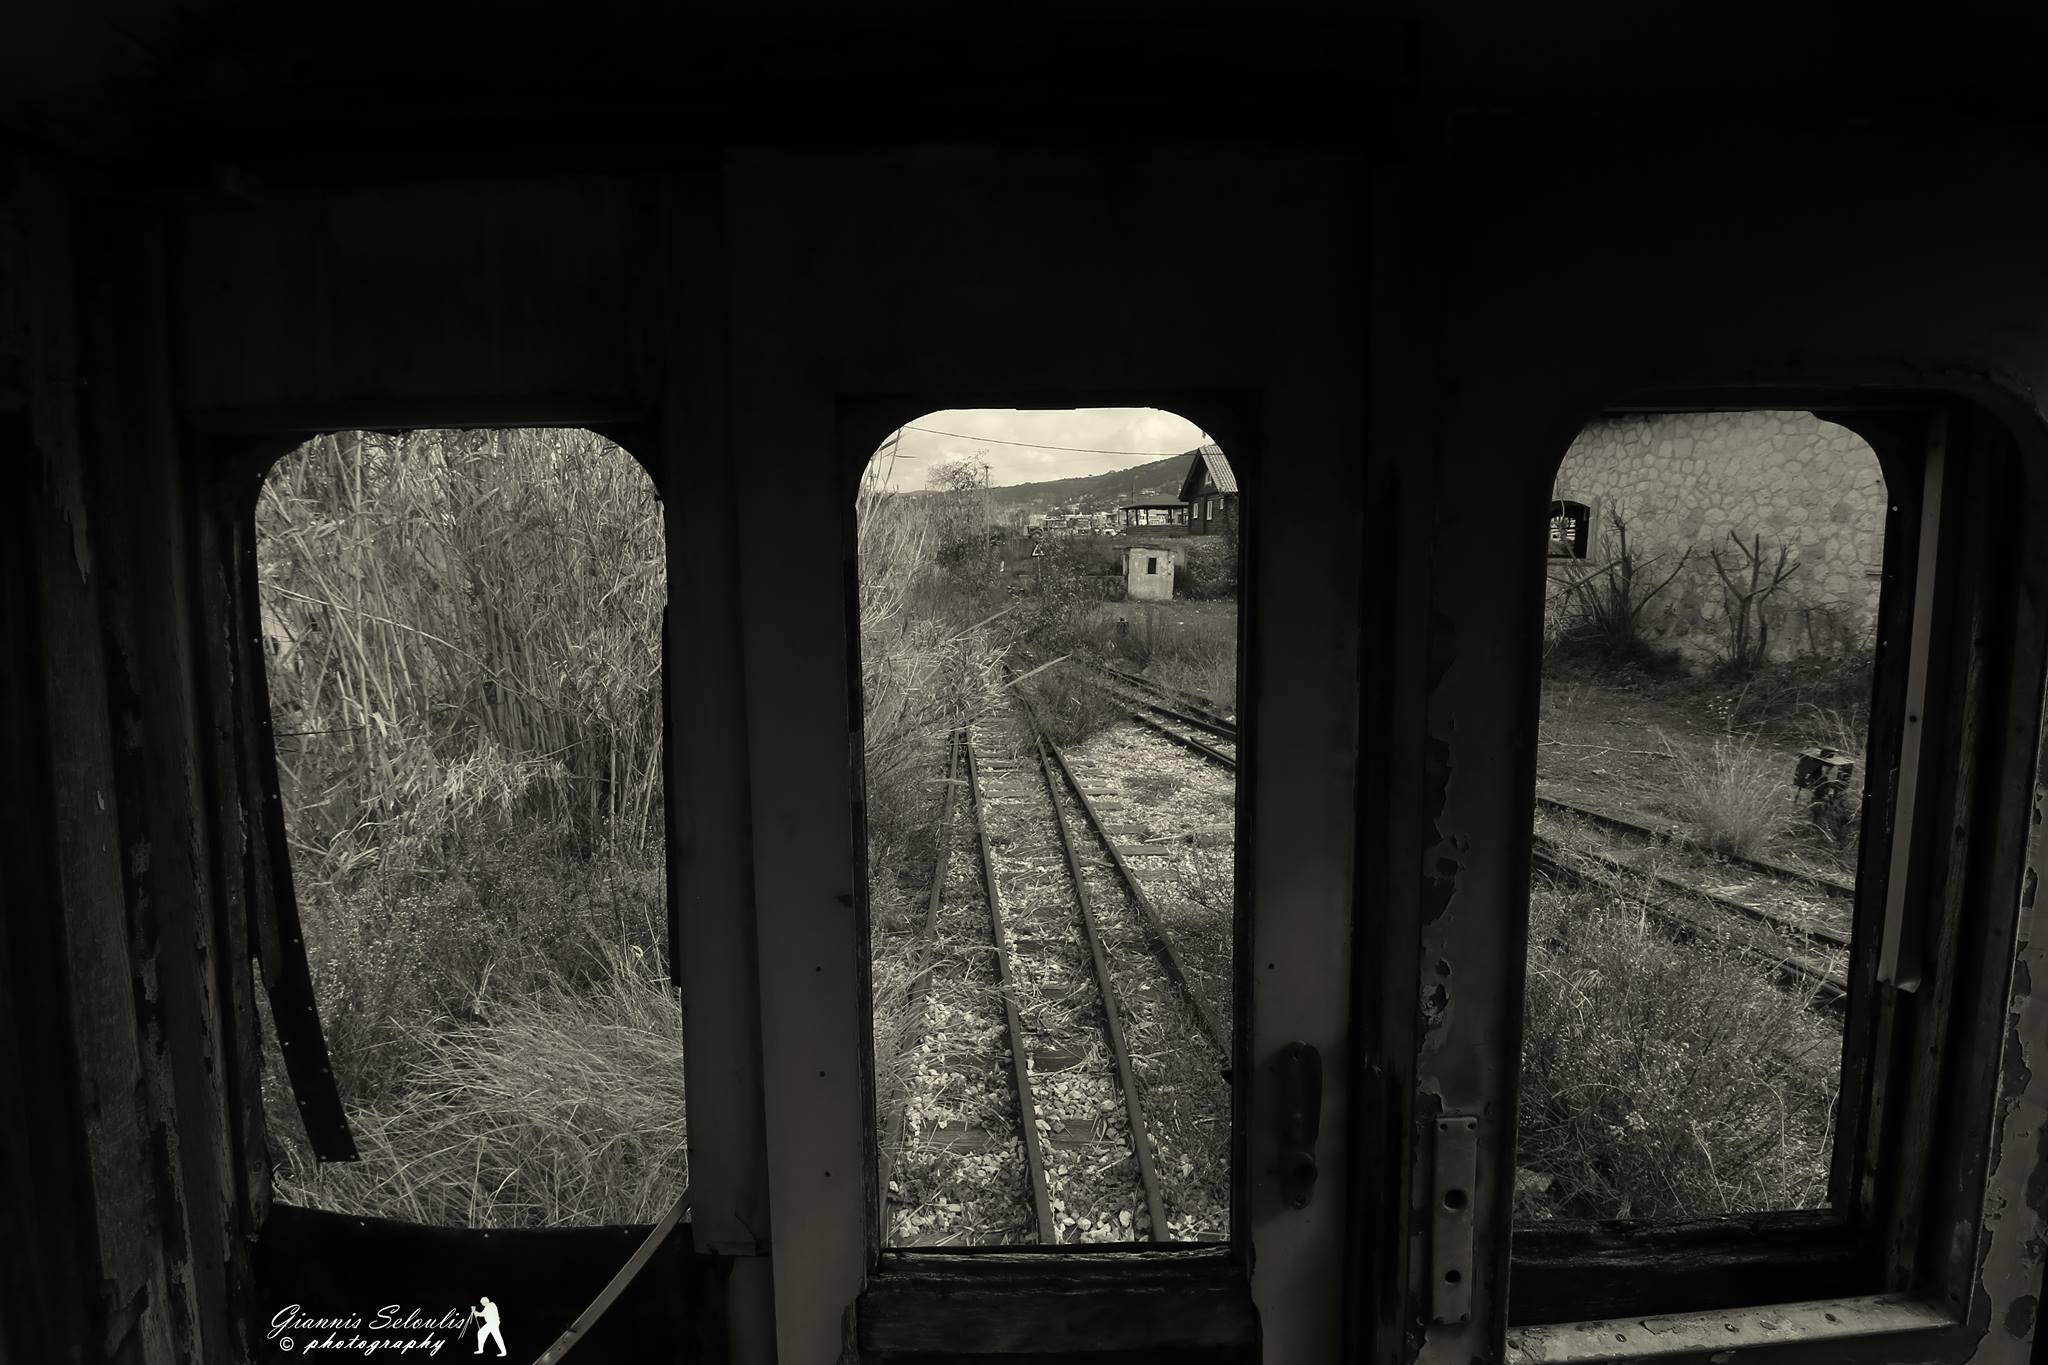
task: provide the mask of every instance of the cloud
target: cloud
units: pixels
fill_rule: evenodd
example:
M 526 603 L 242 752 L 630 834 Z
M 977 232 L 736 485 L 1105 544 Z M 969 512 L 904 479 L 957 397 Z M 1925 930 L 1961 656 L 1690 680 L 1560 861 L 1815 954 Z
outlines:
M 1108 472 L 1191 451 L 1203 442 L 1205 436 L 1194 424 L 1169 411 L 1144 408 L 1092 408 L 1067 410 L 970 409 L 934 412 L 908 425 L 897 448 L 889 483 L 896 488 L 923 488 L 929 469 L 954 458 L 988 464 L 992 484 L 997 487 Z

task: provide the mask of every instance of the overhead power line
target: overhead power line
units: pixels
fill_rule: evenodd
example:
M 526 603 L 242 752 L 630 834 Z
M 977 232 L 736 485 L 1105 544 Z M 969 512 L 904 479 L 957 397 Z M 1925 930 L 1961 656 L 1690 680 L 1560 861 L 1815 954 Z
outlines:
M 1140 456 L 1157 459 L 1192 453 L 1187 450 L 1155 451 L 1143 451 L 1074 447 L 1025 442 L 937 430 L 913 425 L 901 429 L 984 443 L 1064 452 Z

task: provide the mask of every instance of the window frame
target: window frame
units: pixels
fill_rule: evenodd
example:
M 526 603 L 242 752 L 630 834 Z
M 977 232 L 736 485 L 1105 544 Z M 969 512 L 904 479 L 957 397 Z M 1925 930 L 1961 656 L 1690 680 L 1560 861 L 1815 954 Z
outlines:
M 957 1359 L 1063 1347 L 1140 1359 L 1235 1360 L 1255 1358 L 1261 1334 L 1251 1283 L 1254 1183 L 1249 1157 L 1258 1109 L 1252 1085 L 1231 1086 L 1230 1236 L 1223 1243 L 1020 1245 L 958 1248 L 895 1248 L 882 1245 L 881 1136 L 874 1121 L 876 1064 L 869 954 L 873 934 L 865 837 L 855 837 L 853 881 L 860 953 L 862 1122 L 867 1277 L 848 1328 L 863 1360 Z M 1138 393 L 1028 399 L 1015 395 L 841 396 L 838 401 L 839 483 L 836 493 L 846 554 L 846 616 L 852 796 L 856 831 L 865 829 L 867 816 L 862 749 L 855 494 L 866 463 L 891 431 L 933 412 L 973 408 L 1153 407 L 1179 414 L 1209 430 L 1255 478 L 1258 467 L 1258 401 L 1247 393 Z M 1236 906 L 1232 926 L 1234 1019 L 1231 1067 L 1238 1078 L 1249 1076 L 1254 1031 L 1247 1021 L 1257 860 L 1253 840 L 1257 763 L 1257 668 L 1248 625 L 1254 609 L 1256 530 L 1247 527 L 1239 556 L 1238 687 L 1239 738 L 1234 810 Z M 1333 1165 L 1343 1158 L 1326 1134 L 1321 1151 Z M 1156 509 L 1125 508 L 1124 518 L 1149 517 Z M 1063 1324 L 1056 1342 L 1047 1325 Z
M 1595 504 L 1574 499 L 1552 496 L 1549 521 L 1550 533 L 1546 546 L 1545 562 L 1587 563 L 1592 559 Z M 1576 533 L 1570 541 L 1559 541 L 1555 535 L 1556 524 L 1562 519 L 1570 519 Z M 1563 544 L 1566 550 L 1563 554 L 1554 553 L 1551 548 Z M 1576 517 L 1570 509 L 1577 509 Z
M 220 562 L 220 606 L 235 626 L 218 688 L 233 713 L 233 763 L 224 798 L 240 811 L 245 827 L 242 920 L 253 968 L 243 979 L 253 998 L 234 1002 L 245 1080 L 240 1097 L 241 1171 L 254 1208 L 265 1213 L 277 1202 L 268 1147 L 268 1123 L 261 1092 L 263 1041 L 252 993 L 267 990 L 295 1102 L 316 1157 L 329 1163 L 359 1160 L 333 1074 L 304 942 L 285 825 L 261 618 L 256 516 L 264 481 L 275 465 L 312 440 L 351 431 L 488 430 L 579 428 L 610 442 L 643 470 L 663 508 L 663 546 L 673 548 L 676 534 L 659 467 L 640 452 L 660 448 L 643 424 L 565 414 L 551 420 L 459 412 L 437 421 L 431 414 L 408 414 L 401 423 L 323 413 L 301 426 L 288 415 L 262 414 L 254 430 L 208 428 L 196 433 L 199 454 L 206 466 L 206 511 L 212 556 Z M 669 961 L 685 963 L 677 865 L 677 820 L 673 800 L 663 825 L 664 855 L 673 873 L 665 879 Z M 662 624 L 663 767 L 671 779 L 678 768 L 669 710 L 668 614 Z M 517 1238 L 524 1229 L 460 1227 L 455 1234 Z M 679 966 L 674 978 L 688 1017 L 688 992 Z M 677 1098 L 687 1104 L 688 1046 Z M 385 1219 L 408 1228 L 436 1226 Z
M 1510 1231 L 1501 1252 L 1511 1353 L 1537 1342 L 1552 1352 L 1590 1322 L 1646 1314 L 1712 1313 L 1718 1318 L 1800 1301 L 1905 1293 L 1959 1321 L 1974 1277 L 1975 1237 L 1934 1237 L 1945 1216 L 1981 1228 L 1983 1183 L 1933 1181 L 1943 1145 L 1983 1158 L 1996 1063 L 1973 1058 L 1959 1038 L 1996 1035 L 2005 995 L 1957 989 L 1971 980 L 2010 981 L 2026 841 L 2005 827 L 2031 787 L 2036 751 L 2001 762 L 1999 746 L 2032 696 L 2036 743 L 2042 662 L 2040 632 L 1999 632 L 1994 623 L 2019 605 L 1996 570 L 2019 529 L 2011 514 L 2023 476 L 2011 431 L 1982 408 L 1946 394 L 1841 395 L 1742 392 L 1711 403 L 1683 394 L 1606 409 L 1634 413 L 1798 409 L 1852 429 L 1869 443 L 1885 472 L 1887 507 L 1870 722 L 1839 1102 L 1828 1207 L 1669 1223 L 1546 1223 Z M 1968 1065 L 1979 1069 L 1978 1083 L 1962 1090 L 1968 1121 L 1938 1123 L 1959 1101 L 1954 1074 Z M 1924 770 L 1912 776 L 1907 715 L 1924 715 L 1917 746 Z M 1895 969 L 1902 943 L 1926 965 L 1918 983 Z M 1892 896 L 1893 852 L 1903 846 L 1908 883 Z M 1901 806 L 1913 811 L 1909 827 L 1889 837 Z M 2002 794 L 1985 788 L 1992 772 L 2005 779 Z M 1523 1021 L 1518 999 L 1513 1036 L 1518 1049 Z M 1526 837 L 1534 805 L 1520 815 Z M 1989 932 L 1961 933 L 1967 920 Z

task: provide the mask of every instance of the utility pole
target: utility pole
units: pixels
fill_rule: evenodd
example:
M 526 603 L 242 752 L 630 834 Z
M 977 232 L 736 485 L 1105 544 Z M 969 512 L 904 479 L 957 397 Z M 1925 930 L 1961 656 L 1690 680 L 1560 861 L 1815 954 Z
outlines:
M 984 528 L 983 537 L 986 557 L 993 558 L 993 551 L 991 543 L 991 530 L 993 523 L 992 484 L 991 465 L 984 461 L 981 466 L 984 474 Z

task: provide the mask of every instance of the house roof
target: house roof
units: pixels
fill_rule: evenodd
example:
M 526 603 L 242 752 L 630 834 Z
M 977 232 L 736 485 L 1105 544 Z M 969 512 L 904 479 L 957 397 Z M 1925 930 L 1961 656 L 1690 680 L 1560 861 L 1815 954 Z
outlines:
M 1118 510 L 1140 510 L 1173 509 L 1185 510 L 1188 504 L 1183 500 L 1148 500 L 1121 504 Z
M 1182 501 L 1191 501 L 1200 485 L 1204 467 L 1219 493 L 1236 494 L 1240 492 L 1236 477 L 1226 457 L 1218 446 L 1208 442 L 1190 454 L 1196 456 L 1191 462 L 1181 488 Z

